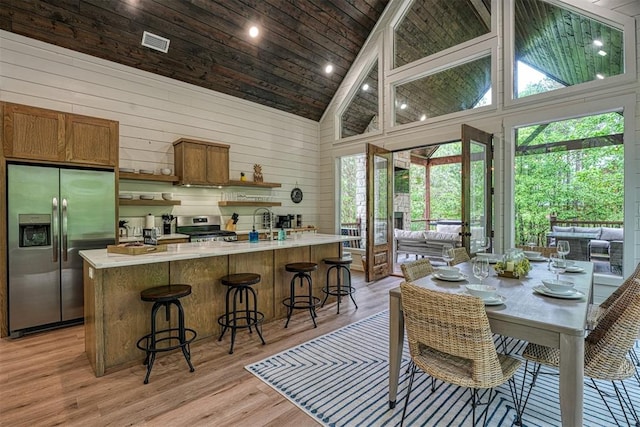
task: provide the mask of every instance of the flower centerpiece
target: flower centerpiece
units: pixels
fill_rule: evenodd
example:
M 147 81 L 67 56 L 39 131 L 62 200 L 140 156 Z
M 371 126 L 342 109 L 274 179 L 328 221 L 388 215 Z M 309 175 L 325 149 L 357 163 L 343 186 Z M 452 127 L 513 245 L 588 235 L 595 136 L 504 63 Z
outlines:
M 503 259 L 495 264 L 494 268 L 499 276 L 514 278 L 525 277 L 531 268 L 529 261 L 519 249 L 511 249 L 504 255 Z

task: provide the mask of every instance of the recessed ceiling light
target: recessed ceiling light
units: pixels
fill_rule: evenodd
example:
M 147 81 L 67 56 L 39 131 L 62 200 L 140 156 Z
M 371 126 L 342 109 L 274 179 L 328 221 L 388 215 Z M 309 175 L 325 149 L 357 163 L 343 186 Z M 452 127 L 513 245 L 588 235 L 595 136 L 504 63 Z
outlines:
M 603 74 L 598 73 L 597 75 L 596 73 L 596 77 L 599 79 L 603 79 L 605 78 Z
M 598 53 L 599 55 L 604 57 L 605 56 L 607 55 L 607 52 L 603 51 L 604 50 L 599 50 Z
M 603 46 L 603 42 L 599 40 L 595 40 L 594 39 L 593 44 L 598 47 L 602 47 Z
M 363 83 L 362 90 L 364 91 L 368 91 L 369 87 L 369 86 L 366 82 L 364 85 Z
M 403 103 L 400 105 L 400 109 L 403 110 L 407 108 L 407 104 L 406 103 Z
M 329 74 L 333 72 L 333 65 L 329 64 L 327 65 L 326 65 L 325 69 L 325 73 Z
M 259 35 L 259 28 L 256 26 L 251 26 L 249 30 L 249 33 L 250 37 L 255 38 Z
M 425 121 L 426 119 L 426 114 L 422 114 L 420 118 L 420 121 Z

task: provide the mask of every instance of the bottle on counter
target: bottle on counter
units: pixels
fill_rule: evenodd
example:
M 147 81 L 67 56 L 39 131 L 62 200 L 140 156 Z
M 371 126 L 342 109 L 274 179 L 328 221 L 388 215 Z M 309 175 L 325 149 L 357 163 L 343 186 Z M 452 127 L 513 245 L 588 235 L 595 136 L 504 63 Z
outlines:
M 255 229 L 255 227 L 254 226 L 251 232 L 250 230 L 249 237 L 249 242 L 252 243 L 257 243 L 259 240 L 259 234 Z
M 282 227 L 278 232 L 278 241 L 282 241 L 286 240 L 286 231 Z

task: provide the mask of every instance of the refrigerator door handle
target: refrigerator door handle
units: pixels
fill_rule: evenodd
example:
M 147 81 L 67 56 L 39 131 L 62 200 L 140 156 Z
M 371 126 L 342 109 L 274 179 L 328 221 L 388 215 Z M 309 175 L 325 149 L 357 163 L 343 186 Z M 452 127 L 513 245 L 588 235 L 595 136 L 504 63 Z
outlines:
M 52 236 L 53 240 L 52 249 L 53 251 L 52 262 L 58 262 L 59 242 L 59 234 L 58 211 L 58 199 L 55 197 L 53 197 L 52 202 Z
M 68 237 L 67 226 L 68 220 L 67 222 L 68 211 L 67 209 L 68 203 L 66 198 L 62 198 L 62 254 L 63 262 L 68 262 Z

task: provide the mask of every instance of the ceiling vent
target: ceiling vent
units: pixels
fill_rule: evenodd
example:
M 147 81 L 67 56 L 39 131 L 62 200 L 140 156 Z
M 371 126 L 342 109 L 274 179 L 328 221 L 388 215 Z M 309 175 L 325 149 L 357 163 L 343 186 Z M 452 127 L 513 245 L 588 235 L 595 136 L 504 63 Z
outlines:
M 160 51 L 166 54 L 168 51 L 170 40 L 166 38 L 144 31 L 142 41 L 142 45 L 149 48 Z

